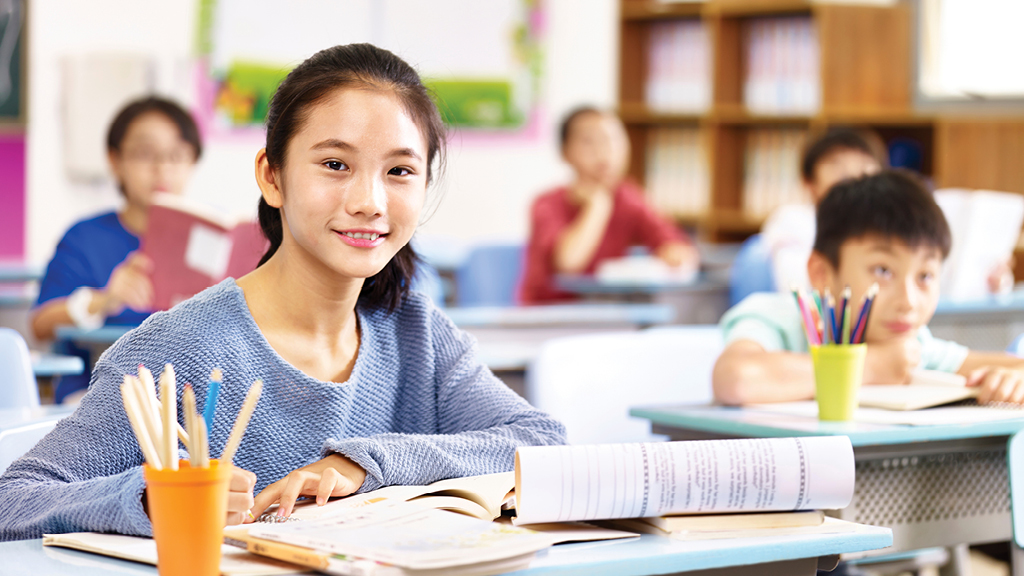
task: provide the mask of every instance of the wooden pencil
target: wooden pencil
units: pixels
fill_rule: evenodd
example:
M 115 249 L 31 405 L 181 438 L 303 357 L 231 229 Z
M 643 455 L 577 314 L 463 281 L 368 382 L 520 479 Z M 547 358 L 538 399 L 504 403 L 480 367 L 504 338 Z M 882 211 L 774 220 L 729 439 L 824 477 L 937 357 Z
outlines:
M 258 380 L 253 383 L 248 392 L 244 402 L 235 421 L 231 432 L 221 456 L 221 463 L 224 465 L 232 465 L 234 456 L 240 444 L 246 428 L 261 394 L 262 388 L 262 382 Z
M 196 418 L 196 424 L 200 457 L 200 467 L 205 468 L 209 468 L 209 450 L 208 433 L 205 426 L 205 421 L 201 418 Z
M 173 367 L 167 363 L 160 377 L 160 386 L 163 426 L 162 431 L 163 435 L 162 440 L 163 451 L 162 455 L 166 462 L 166 467 L 172 470 L 178 470 L 177 450 L 178 440 L 176 432 L 177 414 L 176 382 Z
M 145 393 L 143 399 L 151 408 L 157 421 L 161 420 L 162 409 L 160 400 L 158 400 L 156 390 L 156 384 L 151 371 L 140 363 L 138 379 L 142 382 Z M 181 425 L 176 423 L 178 437 L 183 444 L 188 446 L 189 442 L 188 433 Z
M 161 418 L 159 413 L 153 413 L 149 406 L 144 385 L 139 378 L 129 375 L 124 378 L 130 383 L 133 390 L 135 400 L 139 403 L 140 417 L 157 452 L 160 457 L 158 461 L 162 463 L 163 459 L 162 457 L 163 453 L 161 440 L 162 436 L 162 431 Z
M 134 385 L 129 379 L 129 376 L 125 376 L 125 380 L 121 386 L 122 402 L 130 423 L 145 459 L 150 466 L 156 469 L 162 469 L 162 464 L 142 417 L 143 409 Z
M 184 388 L 182 409 L 184 414 L 185 426 L 189 435 L 189 442 L 186 442 L 186 448 L 188 452 L 190 464 L 192 468 L 199 468 L 201 465 L 201 459 L 200 448 L 197 444 L 199 440 L 199 435 L 196 431 L 195 420 L 197 418 L 196 411 L 196 401 L 194 392 L 190 384 L 186 384 Z

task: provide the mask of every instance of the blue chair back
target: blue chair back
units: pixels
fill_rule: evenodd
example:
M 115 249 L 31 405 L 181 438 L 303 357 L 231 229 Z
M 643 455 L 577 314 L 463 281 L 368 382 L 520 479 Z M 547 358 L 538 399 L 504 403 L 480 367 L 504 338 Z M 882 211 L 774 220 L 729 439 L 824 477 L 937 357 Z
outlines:
M 744 241 L 736 255 L 730 270 L 729 290 L 730 296 L 730 306 L 735 305 L 749 295 L 756 292 L 772 292 L 776 290 L 772 269 L 771 252 L 760 234 L 756 234 Z
M 32 366 L 29 350 L 23 337 L 15 330 L 8 328 L 0 328 L 0 408 L 11 408 L 38 407 L 40 403 L 38 390 Z
M 510 306 L 515 304 L 522 267 L 524 248 L 522 244 L 493 244 L 475 247 L 471 250 L 464 264 L 457 269 L 455 274 L 456 288 L 456 301 L 458 306 Z
M 1015 338 L 1014 339 L 1007 348 L 1006 352 L 1013 354 L 1017 356 L 1024 357 L 1024 332 Z

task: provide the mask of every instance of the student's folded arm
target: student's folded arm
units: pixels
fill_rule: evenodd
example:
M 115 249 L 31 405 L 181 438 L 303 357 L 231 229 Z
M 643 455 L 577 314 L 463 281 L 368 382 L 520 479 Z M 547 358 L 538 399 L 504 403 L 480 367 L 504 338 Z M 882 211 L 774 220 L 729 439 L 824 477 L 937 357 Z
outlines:
M 437 434 L 383 434 L 362 438 L 327 440 L 324 451 L 340 453 L 363 467 L 367 474 L 359 493 L 389 485 L 419 485 L 447 478 L 512 471 L 516 448 L 521 446 L 565 444 L 565 426 L 548 415 L 534 408 L 504 384 L 476 359 L 475 343 L 470 336 L 457 331 L 446 345 L 455 345 L 459 349 L 448 366 L 438 366 L 435 385 L 437 397 Z
M 1001 352 L 992 352 L 970 351 L 959 369 L 957 373 L 961 375 L 968 376 L 974 371 L 980 368 L 995 367 L 1001 367 L 1022 370 L 1024 370 L 1024 358 Z
M 92 389 L 75 412 L 63 420 L 29 452 L 10 466 L 0 479 L 0 540 L 39 538 L 45 533 L 59 533 L 79 531 L 113 532 L 132 535 L 150 535 L 151 525 L 141 503 L 144 486 L 141 454 L 121 405 L 119 386 L 122 371 L 106 360 L 101 360 L 93 374 Z
M 717 401 L 729 405 L 737 405 L 806 400 L 814 397 L 814 382 L 812 366 L 808 355 L 781 351 L 766 351 L 763 346 L 752 340 L 736 340 L 728 345 L 719 357 L 714 367 L 712 378 L 714 396 Z

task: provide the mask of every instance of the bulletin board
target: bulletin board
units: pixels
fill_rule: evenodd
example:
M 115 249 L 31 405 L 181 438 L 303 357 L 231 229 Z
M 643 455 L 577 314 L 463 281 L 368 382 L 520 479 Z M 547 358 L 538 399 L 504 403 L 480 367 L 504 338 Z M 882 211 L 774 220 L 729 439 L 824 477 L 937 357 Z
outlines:
M 196 38 L 199 116 L 210 134 L 261 128 L 273 90 L 292 67 L 321 49 L 340 44 L 368 42 L 393 51 L 415 67 L 436 96 L 445 121 L 453 127 L 490 133 L 516 134 L 528 129 L 537 116 L 543 60 L 542 42 L 544 29 L 543 0 L 301 0 L 285 3 L 274 0 L 199 0 L 199 19 Z
M 0 123 L 22 123 L 24 117 L 23 110 L 24 105 L 23 74 L 23 51 L 25 31 L 25 5 L 23 0 L 0 0 Z

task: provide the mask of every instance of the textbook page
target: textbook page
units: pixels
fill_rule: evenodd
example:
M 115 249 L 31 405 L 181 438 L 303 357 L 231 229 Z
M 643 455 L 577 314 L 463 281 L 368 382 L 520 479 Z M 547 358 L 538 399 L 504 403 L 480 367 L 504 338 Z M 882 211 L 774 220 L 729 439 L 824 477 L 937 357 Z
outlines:
M 685 513 L 713 513 L 844 508 L 853 497 L 854 461 L 851 442 L 846 436 L 758 439 L 596 445 L 521 447 L 516 455 L 517 524 L 658 516 Z

